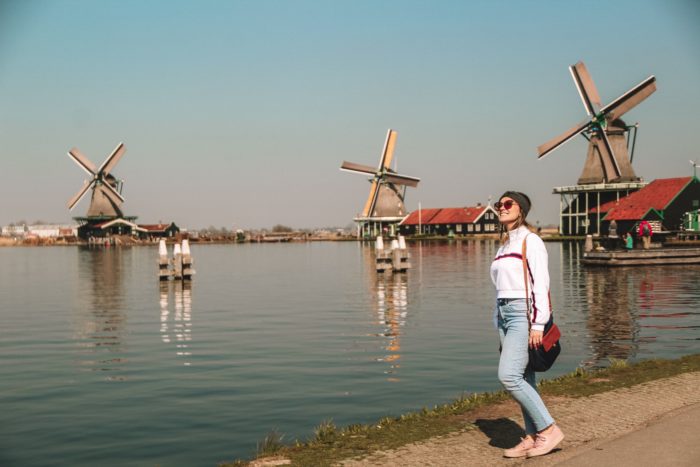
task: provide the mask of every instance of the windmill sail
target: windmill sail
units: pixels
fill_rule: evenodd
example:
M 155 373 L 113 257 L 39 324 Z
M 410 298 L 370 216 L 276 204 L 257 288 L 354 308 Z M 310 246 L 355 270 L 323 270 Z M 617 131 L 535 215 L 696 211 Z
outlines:
M 405 215 L 402 190 L 398 190 L 397 186 L 405 186 L 416 187 L 421 180 L 416 177 L 400 174 L 390 170 L 397 138 L 397 131 L 389 129 L 387 135 L 377 168 L 345 161 L 341 164 L 341 170 L 364 175 L 372 175 L 370 190 L 362 212 L 362 218 L 379 217 L 401 217 Z
M 125 200 L 116 188 L 118 180 L 110 174 L 125 152 L 124 143 L 120 143 L 98 168 L 83 154 L 76 148 L 71 149 L 68 154 L 91 178 L 85 181 L 82 188 L 69 200 L 68 205 L 69 210 L 73 209 L 92 188 L 92 193 L 90 205 L 86 217 L 124 217 L 120 206 Z
M 655 77 L 651 76 L 606 106 L 601 108 L 600 96 L 594 83 L 583 62 L 579 62 L 569 67 L 569 69 L 575 85 L 590 120 L 582 122 L 537 148 L 538 158 L 542 158 L 572 139 L 579 134 L 583 134 L 590 140 L 588 155 L 578 183 L 583 184 L 622 182 L 639 180 L 632 167 L 628 153 L 625 136 L 628 127 L 619 118 L 640 103 L 656 90 Z

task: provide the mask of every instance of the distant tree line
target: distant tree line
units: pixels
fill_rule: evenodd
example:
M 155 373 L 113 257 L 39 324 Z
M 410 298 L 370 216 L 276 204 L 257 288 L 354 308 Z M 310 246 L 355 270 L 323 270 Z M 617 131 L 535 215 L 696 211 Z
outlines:
M 11 222 L 6 226 L 10 227 L 26 225 L 43 225 L 48 223 L 44 221 L 39 219 L 40 220 L 35 220 L 34 222 L 30 223 L 23 219 L 15 222 Z
M 272 232 L 275 233 L 288 232 L 292 232 L 293 230 L 291 227 L 280 224 L 277 224 L 272 227 Z

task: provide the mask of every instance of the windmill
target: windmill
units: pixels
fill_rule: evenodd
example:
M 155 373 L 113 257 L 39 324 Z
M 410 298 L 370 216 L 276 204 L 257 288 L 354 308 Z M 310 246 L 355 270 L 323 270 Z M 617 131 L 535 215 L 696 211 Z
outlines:
M 579 134 L 583 134 L 589 141 L 588 155 L 581 175 L 578 181 L 578 185 L 606 183 L 639 181 L 632 168 L 625 138 L 627 127 L 620 118 L 627 112 L 638 105 L 656 90 L 656 78 L 652 75 L 607 105 L 603 107 L 596 86 L 582 61 L 569 67 L 571 74 L 589 118 L 573 127 L 561 135 L 538 147 L 539 158 L 544 157 Z
M 98 168 L 89 159 L 76 148 L 71 149 L 68 154 L 89 176 L 81 188 L 69 201 L 67 207 L 71 211 L 91 189 L 92 190 L 91 201 L 86 216 L 74 218 L 81 224 L 78 230 L 78 236 L 84 239 L 107 237 L 112 234 L 128 234 L 136 230 L 142 230 L 134 223 L 136 216 L 125 217 L 121 208 L 124 198 L 121 193 L 123 181 L 118 179 L 111 173 L 125 152 L 124 143 L 119 143 L 113 151 Z
M 405 208 L 404 204 L 405 190 L 406 186 L 416 187 L 421 179 L 396 173 L 391 167 L 397 135 L 396 131 L 389 129 L 377 169 L 369 166 L 343 161 L 340 170 L 372 176 L 370 191 L 362 212 L 361 217 L 355 220 L 368 220 L 374 218 L 383 218 L 387 220 L 394 218 L 400 221 L 405 215 Z
M 84 155 L 76 148 L 71 149 L 68 154 L 88 175 L 91 179 L 85 181 L 82 188 L 68 201 L 68 209 L 72 210 L 88 192 L 92 188 L 92 196 L 90 206 L 87 213 L 87 218 L 118 218 L 123 216 L 121 205 L 124 201 L 121 191 L 123 181 L 115 178 L 111 172 L 125 152 L 124 143 L 119 143 L 115 149 L 98 168 Z
M 690 163 L 693 167 L 693 178 L 697 178 L 697 175 L 696 170 L 698 166 L 698 162 L 697 160 L 693 161 L 694 160 L 689 160 Z

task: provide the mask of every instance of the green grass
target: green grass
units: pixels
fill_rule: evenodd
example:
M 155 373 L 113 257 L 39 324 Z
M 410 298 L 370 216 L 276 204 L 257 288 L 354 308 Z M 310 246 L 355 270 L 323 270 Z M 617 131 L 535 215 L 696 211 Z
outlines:
M 269 432 L 261 442 L 257 443 L 256 453 L 257 457 L 263 457 L 275 454 L 277 452 L 284 447 L 283 443 L 284 435 L 280 433 L 275 430 Z
M 654 380 L 669 377 L 688 372 L 700 371 L 700 353 L 672 360 L 653 359 L 631 364 L 623 360 L 612 359 L 609 367 L 599 370 L 586 371 L 579 369 L 568 375 L 550 380 L 544 380 L 539 383 L 540 392 L 546 395 L 553 395 L 575 397 L 583 397 L 623 387 L 628 387 Z
M 283 436 L 274 432 L 274 436 L 268 435 L 262 443 L 258 443 L 258 457 L 276 455 L 291 459 L 294 466 L 329 466 L 343 459 L 370 454 L 374 451 L 392 449 L 414 442 L 475 428 L 464 421 L 466 415 L 478 408 L 508 400 L 510 396 L 504 391 L 466 395 L 450 403 L 427 408 L 395 417 L 385 417 L 372 424 L 352 425 L 342 428 L 336 427 L 331 420 L 323 421 L 314 431 L 314 437 L 307 441 L 296 441 L 291 445 L 283 445 L 281 441 Z M 610 364 L 607 368 L 591 370 L 578 369 L 572 373 L 550 380 L 542 380 L 539 385 L 540 391 L 543 395 L 574 397 L 583 397 L 623 387 L 629 387 L 645 382 L 673 376 L 687 372 L 700 371 L 700 353 L 674 360 L 648 360 L 629 365 L 625 360 L 611 359 Z M 248 463 L 240 460 L 229 464 L 221 464 L 221 467 L 242 467 Z M 274 442 L 266 441 L 270 437 Z

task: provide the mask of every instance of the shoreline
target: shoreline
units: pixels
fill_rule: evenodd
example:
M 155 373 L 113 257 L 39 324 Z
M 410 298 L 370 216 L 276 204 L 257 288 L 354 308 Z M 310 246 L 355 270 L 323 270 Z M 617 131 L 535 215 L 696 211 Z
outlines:
M 220 463 L 221 467 L 257 467 L 277 465 L 326 466 L 342 465 L 348 467 L 398 465 L 518 465 L 525 460 L 503 459 L 501 450 L 515 444 L 523 434 L 521 410 L 504 391 L 468 395 L 450 403 L 393 418 L 387 417 L 371 424 L 337 428 L 328 420 L 315 428 L 315 438 L 286 445 L 281 445 L 281 435 L 272 433 L 258 444 L 258 453 L 254 459 Z M 569 459 L 594 446 L 639 430 L 665 414 L 695 404 L 700 404 L 700 353 L 673 360 L 647 360 L 632 364 L 613 359 L 608 368 L 589 370 L 579 369 L 570 374 L 539 382 L 539 388 L 554 417 L 567 436 L 561 449 L 541 458 L 527 460 L 528 465 L 549 465 Z
M 361 239 L 350 237 L 329 238 L 325 237 L 312 237 L 303 239 L 279 240 L 274 239 L 242 241 L 223 239 L 205 240 L 189 239 L 191 245 L 218 245 L 241 244 L 274 244 L 320 242 L 360 242 L 373 243 L 375 240 Z M 37 239 L 30 241 L 17 241 L 0 237 L 0 248 L 7 247 L 43 247 L 64 246 L 93 247 L 97 248 L 106 246 L 98 244 L 91 244 L 87 242 L 46 239 Z M 454 237 L 440 236 L 406 237 L 406 243 L 429 242 L 452 242 L 498 240 L 498 235 L 490 234 L 476 234 L 468 236 Z M 109 247 L 157 246 L 159 241 L 123 240 L 119 244 L 107 246 Z M 543 236 L 542 240 L 546 242 L 579 242 L 584 241 L 584 237 Z M 176 243 L 174 239 L 165 239 L 168 245 Z

